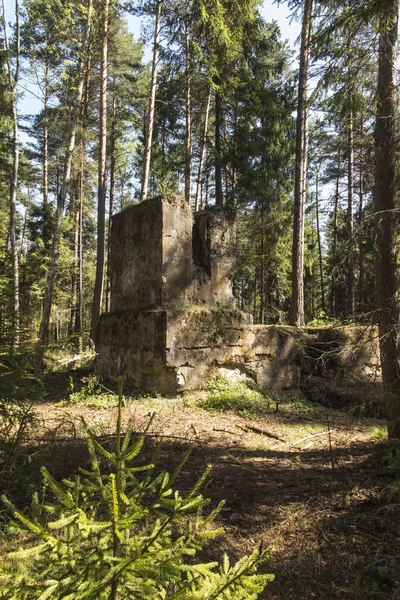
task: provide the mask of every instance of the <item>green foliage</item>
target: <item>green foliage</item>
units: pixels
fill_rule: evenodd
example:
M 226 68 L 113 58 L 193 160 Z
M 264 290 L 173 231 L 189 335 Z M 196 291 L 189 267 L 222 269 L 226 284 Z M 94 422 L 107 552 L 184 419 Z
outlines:
M 374 427 L 371 433 L 371 437 L 373 441 L 378 442 L 382 442 L 387 439 L 387 428 Z
M 232 383 L 224 379 L 219 379 L 212 383 L 209 387 L 211 394 L 200 402 L 200 406 L 207 410 L 224 412 L 230 410 L 239 414 L 243 414 L 252 416 L 257 415 L 262 415 L 270 412 L 270 405 L 271 397 L 264 394 L 251 379 Z
M 68 600 L 135 599 L 213 600 L 217 598 L 233 600 L 255 599 L 274 576 L 255 574 L 256 568 L 266 556 L 255 551 L 231 566 L 226 555 L 222 564 L 196 562 L 195 555 L 208 541 L 220 534 L 221 530 L 212 528 L 211 524 L 221 507 L 222 503 L 206 517 L 202 514 L 207 502 L 199 492 L 208 470 L 187 495 L 183 496 L 172 488 L 188 457 L 187 452 L 172 474 L 166 472 L 156 473 L 155 466 L 159 448 L 150 463 L 137 462 L 145 439 L 143 434 L 132 441 L 130 431 L 121 436 L 121 416 L 122 394 L 120 390 L 115 446 L 111 451 L 98 442 L 92 429 L 85 422 L 92 469 L 81 471 L 74 481 L 65 480 L 60 485 L 44 467 L 42 473 L 46 496 L 40 500 L 38 493 L 33 498 L 31 518 L 23 514 L 3 495 L 3 500 L 17 520 L 10 529 L 10 538 L 16 549 L 8 554 L 0 569 L 0 580 L 3 599 L 43 600 L 47 598 Z M 49 492 L 54 497 L 51 503 L 48 498 Z
M 90 376 L 82 379 L 83 386 L 78 390 L 74 391 L 74 386 L 72 378 L 70 378 L 70 386 L 68 399 L 60 404 L 63 406 L 67 406 L 72 404 L 94 409 L 104 408 L 108 408 L 117 404 L 118 397 L 113 391 L 109 390 L 99 383 L 98 378 L 94 376 Z

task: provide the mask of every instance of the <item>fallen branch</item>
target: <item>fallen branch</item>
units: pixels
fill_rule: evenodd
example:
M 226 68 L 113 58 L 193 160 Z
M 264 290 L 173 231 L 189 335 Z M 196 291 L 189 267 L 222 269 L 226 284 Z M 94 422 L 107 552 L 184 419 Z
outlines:
M 258 434 L 277 440 L 281 442 L 286 443 L 286 440 L 283 439 L 267 431 L 257 427 L 249 425 L 242 426 L 240 425 L 235 425 L 244 431 L 248 431 L 247 432 L 251 431 Z
M 327 431 L 321 432 L 315 434 L 309 435 L 300 439 L 295 442 L 292 443 L 291 446 L 295 446 L 299 444 L 304 441 L 320 436 L 324 435 L 328 435 L 332 433 L 331 429 Z
M 234 431 L 224 429 L 220 429 L 213 427 L 213 431 L 218 432 L 220 432 L 227 433 L 231 435 L 238 435 L 238 433 Z
M 61 365 L 68 365 L 77 361 L 81 359 L 82 357 L 82 355 L 80 353 L 79 355 L 75 355 L 72 357 L 70 357 L 58 359 L 55 361 Z

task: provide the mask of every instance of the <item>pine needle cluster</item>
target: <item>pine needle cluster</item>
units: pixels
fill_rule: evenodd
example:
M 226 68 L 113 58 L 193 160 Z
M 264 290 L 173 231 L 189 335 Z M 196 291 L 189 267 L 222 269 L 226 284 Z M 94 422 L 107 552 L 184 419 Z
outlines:
M 172 487 L 190 454 L 185 454 L 172 474 L 165 471 L 156 474 L 155 465 L 160 449 L 156 450 L 150 464 L 136 465 L 147 433 L 133 439 L 130 431 L 121 435 L 122 390 L 120 390 L 115 446 L 111 451 L 99 443 L 90 427 L 84 422 L 92 468 L 79 472 L 75 479 L 58 483 L 43 466 L 42 473 L 46 493 L 41 501 L 38 494 L 33 496 L 32 513 L 29 517 L 20 511 L 3 495 L 3 500 L 16 518 L 10 529 L 17 549 L 9 553 L 0 568 L 0 582 L 3 600 L 44 600 L 48 599 L 79 600 L 154 600 L 255 600 L 273 576 L 256 574 L 256 568 L 267 556 L 256 551 L 231 566 L 226 555 L 221 564 L 196 562 L 196 554 L 210 540 L 221 534 L 221 529 L 214 529 L 212 524 L 223 503 L 205 517 L 203 511 L 207 503 L 199 491 L 207 475 L 208 469 L 188 494 L 183 496 Z M 52 503 L 45 499 L 51 494 Z

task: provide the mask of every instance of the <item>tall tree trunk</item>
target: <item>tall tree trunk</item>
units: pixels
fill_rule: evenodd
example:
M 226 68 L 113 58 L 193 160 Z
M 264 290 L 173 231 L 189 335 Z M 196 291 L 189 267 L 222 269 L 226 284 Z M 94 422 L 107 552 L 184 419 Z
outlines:
M 152 69 L 149 105 L 147 131 L 146 130 L 145 143 L 143 170 L 141 196 L 141 200 L 145 200 L 148 192 L 149 176 L 151 159 L 152 141 L 154 124 L 155 104 L 157 81 L 157 72 L 159 56 L 159 40 L 160 34 L 161 16 L 163 0 L 157 0 L 155 20 Z
M 109 13 L 109 0 L 103 0 L 103 22 L 102 41 L 101 64 L 100 93 L 100 114 L 99 137 L 98 178 L 97 244 L 96 272 L 95 279 L 93 305 L 92 307 L 91 336 L 92 341 L 95 341 L 97 326 L 102 308 L 104 281 L 105 255 L 105 224 L 106 202 L 106 153 L 107 131 L 107 103 L 108 47 Z
M 72 158 L 75 147 L 76 132 L 78 119 L 83 95 L 83 91 L 85 76 L 84 67 L 86 60 L 90 42 L 91 21 L 92 11 L 92 0 L 89 3 L 84 38 L 79 59 L 78 70 L 78 76 L 79 78 L 76 95 L 72 110 L 69 139 L 66 152 L 63 172 L 61 184 L 57 196 L 56 220 L 54 229 L 50 263 L 46 283 L 43 304 L 43 311 L 39 331 L 39 337 L 36 351 L 35 372 L 38 373 L 42 372 L 44 351 L 48 336 L 54 286 L 59 260 L 59 249 L 61 237 L 61 228 L 68 188 L 70 183 Z
M 222 175 L 221 148 L 221 138 L 222 116 L 222 101 L 220 93 L 216 91 L 215 98 L 215 202 L 217 207 L 223 207 Z
M 316 191 L 315 189 L 316 197 L 315 205 L 316 213 L 316 219 L 317 239 L 318 243 L 319 263 L 320 278 L 321 294 L 321 307 L 323 312 L 325 312 L 325 291 L 324 286 L 323 267 L 323 263 L 322 250 L 320 229 L 319 208 L 319 173 L 317 170 L 316 179 Z
M 348 156 L 348 171 L 347 175 L 348 191 L 347 216 L 348 255 L 347 274 L 347 315 L 351 317 L 354 316 L 355 310 L 355 259 L 354 236 L 354 125 L 353 120 L 354 120 L 352 104 L 352 92 L 350 92 L 350 105 L 348 119 L 348 146 L 347 150 Z
M 264 198 L 261 202 L 261 235 L 260 258 L 260 279 L 259 283 L 260 289 L 260 296 L 259 319 L 259 323 L 264 325 L 265 317 L 265 213 Z
M 77 304 L 75 314 L 75 321 L 74 332 L 82 334 L 83 324 L 83 212 L 84 194 L 85 172 L 85 164 L 86 144 L 82 135 L 81 142 L 81 153 L 80 176 L 79 203 L 79 228 L 78 251 L 78 279 L 77 300 Z
M 70 204 L 70 217 L 73 225 L 72 232 L 72 244 L 73 266 L 71 280 L 71 301 L 70 318 L 68 331 L 68 335 L 72 336 L 75 331 L 77 304 L 78 279 L 79 261 L 79 247 L 80 201 L 80 191 L 81 187 L 80 178 L 81 173 L 79 171 L 73 181 L 71 187 L 72 186 Z
M 185 144 L 185 199 L 188 204 L 190 203 L 192 170 L 192 128 L 191 105 L 191 78 L 190 55 L 189 17 L 188 10 L 189 3 L 187 2 L 186 6 L 185 25 L 185 85 L 186 107 L 186 121 Z
M 364 255 L 363 222 L 363 217 L 364 177 L 364 167 L 363 160 L 364 162 L 363 148 L 361 145 L 360 150 L 359 179 L 359 222 L 358 229 L 359 251 L 359 305 L 360 311 L 364 311 Z M 362 129 L 362 122 L 361 124 L 361 131 Z
M 45 206 L 48 202 L 48 116 L 49 94 L 49 64 L 46 58 L 45 72 L 44 95 L 44 107 L 43 130 L 43 178 L 42 182 L 43 188 L 43 203 Z
M 12 145 L 13 151 L 11 179 L 10 180 L 9 213 L 10 217 L 9 232 L 12 262 L 12 328 L 10 340 L 10 354 L 14 355 L 19 345 L 20 337 L 20 313 L 19 290 L 19 262 L 16 231 L 16 208 L 19 170 L 19 135 L 17 105 L 17 88 L 19 80 L 20 68 L 20 35 L 19 12 L 19 0 L 15 0 L 15 25 L 16 65 L 14 74 L 12 74 L 11 58 L 8 59 L 8 76 L 10 88 L 12 95 L 12 118 L 13 128 Z M 2 1 L 3 14 L 4 43 L 7 53 L 9 53 L 9 47 L 5 0 Z
M 387 394 L 388 418 L 388 433 L 390 438 L 400 438 L 400 370 L 397 358 L 397 343 L 399 320 L 399 310 L 397 302 L 396 275 L 396 245 L 395 184 L 396 144 L 397 86 L 398 0 L 390 0 L 382 11 L 380 27 L 376 123 L 375 130 L 375 194 L 374 198 L 375 218 L 375 257 L 378 309 L 378 319 L 382 375 Z
M 304 226 L 307 183 L 308 141 L 308 84 L 310 65 L 310 47 L 312 31 L 312 19 L 314 0 L 305 0 L 302 28 L 300 58 L 298 97 L 296 135 L 295 195 L 294 202 L 293 246 L 292 253 L 292 291 L 290 324 L 300 327 L 304 325 Z
M 115 175 L 116 163 L 116 118 L 117 112 L 116 99 L 114 95 L 112 103 L 111 131 L 110 134 L 110 182 L 109 205 L 109 216 L 107 242 L 107 279 L 106 302 L 106 312 L 110 312 L 111 300 L 110 273 L 110 246 L 111 224 L 111 219 L 114 213 L 115 201 L 116 179 Z
M 197 180 L 196 188 L 195 205 L 195 212 L 199 211 L 200 205 L 200 200 L 202 188 L 203 170 L 205 158 L 206 149 L 209 118 L 210 109 L 211 103 L 211 89 L 208 95 L 205 116 L 204 126 L 203 130 L 203 134 L 200 145 L 200 153 L 198 173 Z
M 334 202 L 333 233 L 332 265 L 331 278 L 331 295 L 330 293 L 331 315 L 336 318 L 336 312 L 337 308 L 336 303 L 336 283 L 337 267 L 336 263 L 337 255 L 338 229 L 338 211 L 340 191 L 339 187 L 340 183 L 341 154 L 341 153 L 341 149 L 339 147 L 338 152 L 337 171 Z

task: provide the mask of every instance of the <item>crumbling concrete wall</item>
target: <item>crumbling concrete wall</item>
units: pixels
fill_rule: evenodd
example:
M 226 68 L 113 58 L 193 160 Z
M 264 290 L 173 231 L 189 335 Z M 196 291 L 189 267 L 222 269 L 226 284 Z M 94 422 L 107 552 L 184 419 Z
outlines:
M 302 352 L 293 330 L 274 326 L 253 326 L 251 315 L 235 310 L 211 308 L 192 308 L 188 309 L 141 311 L 121 311 L 102 316 L 99 327 L 96 366 L 96 373 L 105 379 L 114 381 L 121 375 L 127 384 L 136 388 L 165 395 L 174 395 L 180 392 L 203 388 L 208 381 L 236 372 L 253 379 L 261 386 L 273 390 L 299 388 Z

